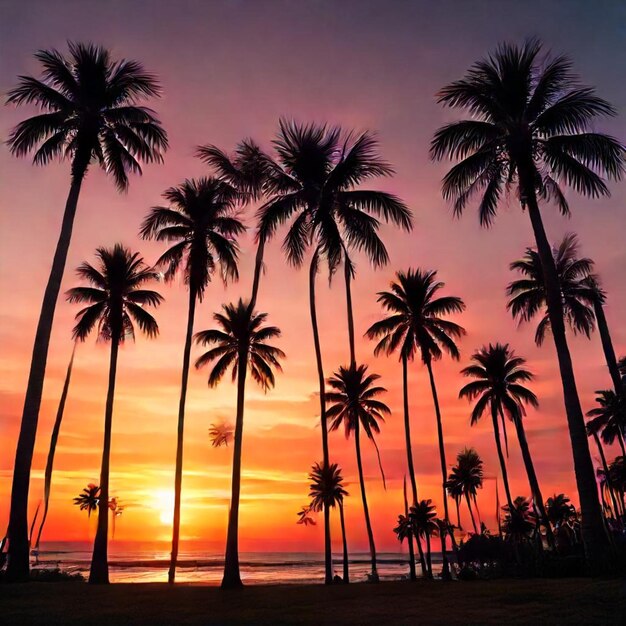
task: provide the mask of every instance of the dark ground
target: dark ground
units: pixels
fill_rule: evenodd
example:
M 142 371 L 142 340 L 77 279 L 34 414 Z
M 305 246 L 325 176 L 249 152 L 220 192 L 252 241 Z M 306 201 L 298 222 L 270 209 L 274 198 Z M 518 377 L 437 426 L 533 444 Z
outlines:
M 549 626 L 556 624 L 626 624 L 626 581 L 581 579 L 549 579 L 509 580 L 446 583 L 422 581 L 417 583 L 398 582 L 327 587 L 320 585 L 251 586 L 242 590 L 225 592 L 215 587 L 199 585 L 177 585 L 171 588 L 164 584 L 119 584 L 97 588 L 83 583 L 36 583 L 0 586 L 0 624 L 8 626 L 15 624 L 43 625 L 66 624 L 121 626 L 127 624 L 352 624 L 361 626 L 387 624 L 534 624 Z

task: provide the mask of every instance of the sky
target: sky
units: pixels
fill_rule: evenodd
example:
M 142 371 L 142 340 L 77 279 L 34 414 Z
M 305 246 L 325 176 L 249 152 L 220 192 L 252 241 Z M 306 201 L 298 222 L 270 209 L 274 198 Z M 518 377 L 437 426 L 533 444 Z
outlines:
M 459 372 L 476 348 L 493 341 L 509 342 L 537 376 L 532 386 L 541 403 L 524 421 L 544 497 L 563 491 L 578 502 L 554 345 L 534 346 L 532 325 L 517 326 L 506 311 L 504 289 L 513 276 L 507 268 L 533 241 L 529 219 L 513 198 L 503 202 L 493 229 L 481 229 L 473 208 L 456 221 L 440 194 L 440 181 L 449 164 L 429 162 L 428 145 L 435 129 L 459 116 L 436 105 L 434 93 L 503 41 L 520 42 L 527 36 L 539 36 L 551 51 L 569 54 L 581 78 L 617 107 L 620 116 L 597 123 L 596 129 L 626 138 L 626 45 L 626 5 L 619 2 L 536 1 L 289 1 L 285 0 L 71 1 L 0 0 L 0 92 L 5 95 L 20 74 L 38 74 L 33 52 L 41 48 L 65 49 L 66 40 L 92 41 L 110 48 L 114 56 L 140 60 L 163 84 L 163 98 L 152 102 L 169 134 L 170 146 L 163 165 L 146 165 L 143 177 L 133 177 L 127 194 L 119 194 L 103 173 L 92 167 L 83 186 L 62 291 L 79 284 L 73 270 L 82 260 L 93 260 L 95 247 L 121 241 L 153 263 L 164 248 L 138 239 L 139 224 L 166 188 L 209 171 L 194 155 L 196 145 L 211 143 L 230 151 L 241 138 L 252 137 L 269 151 L 280 116 L 377 132 L 382 155 L 395 166 L 396 176 L 375 182 L 377 188 L 398 194 L 414 212 L 415 226 L 410 235 L 385 226 L 381 232 L 391 255 L 388 267 L 375 271 L 357 255 L 357 278 L 353 286 L 358 359 L 381 375 L 391 413 L 378 439 L 388 484 L 384 491 L 371 444 L 364 447 L 367 490 L 377 544 L 382 551 L 399 549 L 392 530 L 402 507 L 402 484 L 406 469 L 402 415 L 401 367 L 395 358 L 373 357 L 373 345 L 361 336 L 381 314 L 375 293 L 386 288 L 396 271 L 414 267 L 437 269 L 448 293 L 463 297 L 468 310 L 456 319 L 467 329 L 460 362 L 445 359 L 435 364 L 448 466 L 464 446 L 474 446 L 485 461 L 486 480 L 477 502 L 488 525 L 494 526 L 497 458 L 489 421 L 470 427 L 468 402 L 457 398 L 463 379 Z M 276 239 L 269 246 L 257 305 L 284 334 L 276 342 L 288 355 L 274 390 L 265 394 L 251 383 L 247 387 L 239 548 L 245 551 L 323 550 L 323 525 L 298 527 L 296 513 L 308 498 L 307 472 L 321 454 L 315 361 L 308 309 L 307 272 L 287 267 Z M 155 313 L 162 331 L 155 341 L 139 336 L 120 351 L 113 427 L 111 490 L 127 507 L 117 522 L 116 542 L 170 539 L 176 426 L 187 299 L 182 280 L 158 287 L 167 300 Z M 35 327 L 69 185 L 68 162 L 41 167 L 11 156 L 3 142 L 0 155 L 0 529 L 7 524 L 12 467 Z M 93 338 L 79 346 L 55 463 L 51 504 L 44 540 L 89 540 L 96 527 L 71 501 L 87 483 L 99 481 L 109 347 Z M 184 542 L 203 540 L 219 551 L 225 543 L 232 447 L 212 449 L 207 431 L 212 423 L 234 420 L 236 389 L 227 379 L 216 390 L 207 387 L 207 371 L 191 372 L 187 406 L 181 537 Z M 549 238 L 556 243 L 568 232 L 578 232 L 583 254 L 594 259 L 608 295 L 606 313 L 618 354 L 626 354 L 626 248 L 626 184 L 611 184 L 612 197 L 591 201 L 566 191 L 574 215 L 566 220 L 551 206 L 542 207 Z M 43 473 L 53 420 L 72 346 L 71 329 L 77 308 L 60 298 L 55 318 L 32 472 L 30 514 L 43 497 Z M 435 417 L 425 369 L 417 362 L 411 365 L 409 381 L 414 456 L 420 496 L 442 506 Z M 327 375 L 349 359 L 343 283 L 319 278 L 318 295 L 323 361 Z M 341 464 L 350 495 L 346 504 L 348 539 L 352 550 L 365 550 L 367 545 L 352 441 L 337 432 L 330 436 L 331 458 Z M 569 336 L 583 409 L 593 407 L 594 390 L 611 386 L 597 335 L 590 339 Z M 240 281 L 226 288 L 216 279 L 196 314 L 196 331 L 212 327 L 212 315 L 224 302 L 249 295 L 255 251 L 251 235 L 241 239 Z M 514 495 L 530 495 L 520 453 L 511 428 L 509 474 Z M 4 107 L 0 111 L 1 138 L 35 109 Z M 244 220 L 252 230 L 254 210 L 248 209 Z M 333 542 L 341 540 L 336 519 Z

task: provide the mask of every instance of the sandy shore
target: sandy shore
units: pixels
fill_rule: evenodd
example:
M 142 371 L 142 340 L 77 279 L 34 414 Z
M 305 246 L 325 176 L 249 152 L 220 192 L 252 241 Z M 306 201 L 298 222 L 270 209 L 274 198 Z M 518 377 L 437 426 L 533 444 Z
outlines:
M 28 585 L 0 585 L 0 623 L 7 625 L 20 624 L 67 624 L 119 626 L 126 624 L 355 624 L 362 625 L 398 624 L 561 624 L 626 624 L 626 581 L 581 579 L 541 580 L 534 579 L 444 583 L 439 582 L 356 584 L 326 588 L 322 586 L 253 586 L 239 591 L 223 592 L 216 588 L 203 585 L 181 585 L 170 588 L 164 584 L 119 584 L 106 587 L 93 587 L 80 583 L 32 583 Z

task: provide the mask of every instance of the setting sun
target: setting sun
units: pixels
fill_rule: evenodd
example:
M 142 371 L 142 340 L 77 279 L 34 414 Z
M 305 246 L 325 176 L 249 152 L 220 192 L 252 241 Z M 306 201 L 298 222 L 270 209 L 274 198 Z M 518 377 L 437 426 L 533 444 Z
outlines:
M 155 491 L 152 506 L 152 508 L 157 514 L 161 523 L 168 526 L 172 524 L 174 508 L 174 493 L 172 490 L 160 489 Z

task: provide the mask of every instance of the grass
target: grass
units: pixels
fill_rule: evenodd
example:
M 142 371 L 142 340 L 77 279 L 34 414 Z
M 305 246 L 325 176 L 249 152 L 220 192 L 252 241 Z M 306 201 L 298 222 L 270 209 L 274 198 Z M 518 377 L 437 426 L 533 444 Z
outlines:
M 358 626 L 389 624 L 542 624 L 626 624 L 626 581 L 581 579 L 541 579 L 523 580 L 503 579 L 494 581 L 456 582 L 450 583 L 423 581 L 416 583 L 394 582 L 327 587 L 320 585 L 301 585 L 251 586 L 242 590 L 226 591 L 204 585 L 178 585 L 172 588 L 164 584 L 118 584 L 105 587 L 96 587 L 78 583 L 36 583 L 0 586 L 0 623 L 7 626 L 15 624 L 43 625 L 66 624 L 97 625 L 156 624 L 353 624 Z

